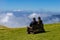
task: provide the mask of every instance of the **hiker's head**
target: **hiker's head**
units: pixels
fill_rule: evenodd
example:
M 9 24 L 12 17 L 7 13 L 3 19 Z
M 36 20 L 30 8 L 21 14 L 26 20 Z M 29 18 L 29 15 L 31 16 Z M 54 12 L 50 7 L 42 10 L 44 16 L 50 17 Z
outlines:
M 40 24 L 42 20 L 40 19 L 42 18 L 38 17 L 38 24 Z
M 36 21 L 36 18 L 34 16 L 33 21 Z
M 41 20 L 40 16 L 39 18 L 38 16 L 38 20 Z

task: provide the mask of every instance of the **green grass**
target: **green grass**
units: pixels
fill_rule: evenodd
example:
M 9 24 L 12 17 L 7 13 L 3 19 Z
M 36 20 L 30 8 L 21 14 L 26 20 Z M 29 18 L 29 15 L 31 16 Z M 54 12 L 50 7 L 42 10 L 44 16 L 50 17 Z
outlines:
M 60 40 L 60 23 L 55 23 L 57 24 L 46 24 L 44 25 L 46 32 L 46 33 L 33 34 L 27 34 L 26 29 L 27 28 L 12 28 L 0 29 L 0 40 Z

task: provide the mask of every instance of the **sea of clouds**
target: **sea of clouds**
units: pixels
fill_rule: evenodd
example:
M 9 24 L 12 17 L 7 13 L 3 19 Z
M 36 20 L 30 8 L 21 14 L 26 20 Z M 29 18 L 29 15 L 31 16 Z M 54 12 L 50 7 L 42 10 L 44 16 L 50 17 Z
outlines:
M 29 25 L 32 20 L 33 17 L 35 17 L 37 19 L 37 17 L 39 17 L 40 16 L 43 21 L 44 24 L 49 24 L 49 23 L 56 23 L 56 22 L 60 22 L 60 17 L 59 16 L 56 16 L 56 15 L 60 15 L 60 13 L 56 13 L 56 12 L 54 13 L 53 12 L 40 12 L 40 11 L 39 12 L 33 12 L 33 11 L 21 11 L 22 10 L 6 11 L 5 13 L 4 11 L 0 12 L 0 25 L 3 25 L 9 27 L 9 28 L 19 28 L 19 27 L 26 27 L 26 26 L 29 26 Z M 54 16 L 55 15 L 55 16 Z

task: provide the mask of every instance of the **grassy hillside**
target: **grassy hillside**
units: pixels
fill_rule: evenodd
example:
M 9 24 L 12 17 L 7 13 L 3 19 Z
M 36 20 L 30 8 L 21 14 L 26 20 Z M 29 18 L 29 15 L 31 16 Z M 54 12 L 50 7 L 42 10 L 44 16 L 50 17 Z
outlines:
M 0 25 L 0 29 L 6 29 L 8 27 Z
M 60 23 L 56 23 L 58 24 L 46 24 L 44 25 L 46 32 L 46 33 L 33 34 L 27 34 L 26 32 L 26 28 L 7 28 L 2 30 L 1 28 L 0 31 L 0 40 L 60 40 Z

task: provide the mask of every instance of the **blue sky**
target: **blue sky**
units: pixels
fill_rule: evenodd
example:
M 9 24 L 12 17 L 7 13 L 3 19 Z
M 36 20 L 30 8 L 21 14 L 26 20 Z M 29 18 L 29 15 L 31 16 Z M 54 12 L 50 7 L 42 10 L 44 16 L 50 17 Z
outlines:
M 0 10 L 14 10 L 18 9 L 23 10 L 43 10 L 41 9 L 48 11 L 60 11 L 60 0 L 0 0 Z
M 60 0 L 0 0 L 0 25 L 4 25 L 10 27 L 11 28 L 12 26 L 12 28 L 16 27 L 20 27 L 29 26 L 29 24 L 32 20 L 33 17 L 36 17 L 36 19 L 39 15 L 42 19 L 44 24 L 45 23 L 53 23 L 60 22 L 60 20 L 59 16 L 58 17 L 56 16 L 56 17 L 52 15 L 54 15 L 60 15 Z M 1 10 L 2 10 L 2 11 L 1 12 Z M 29 11 L 26 11 L 27 10 Z M 30 11 L 31 10 L 33 11 Z

